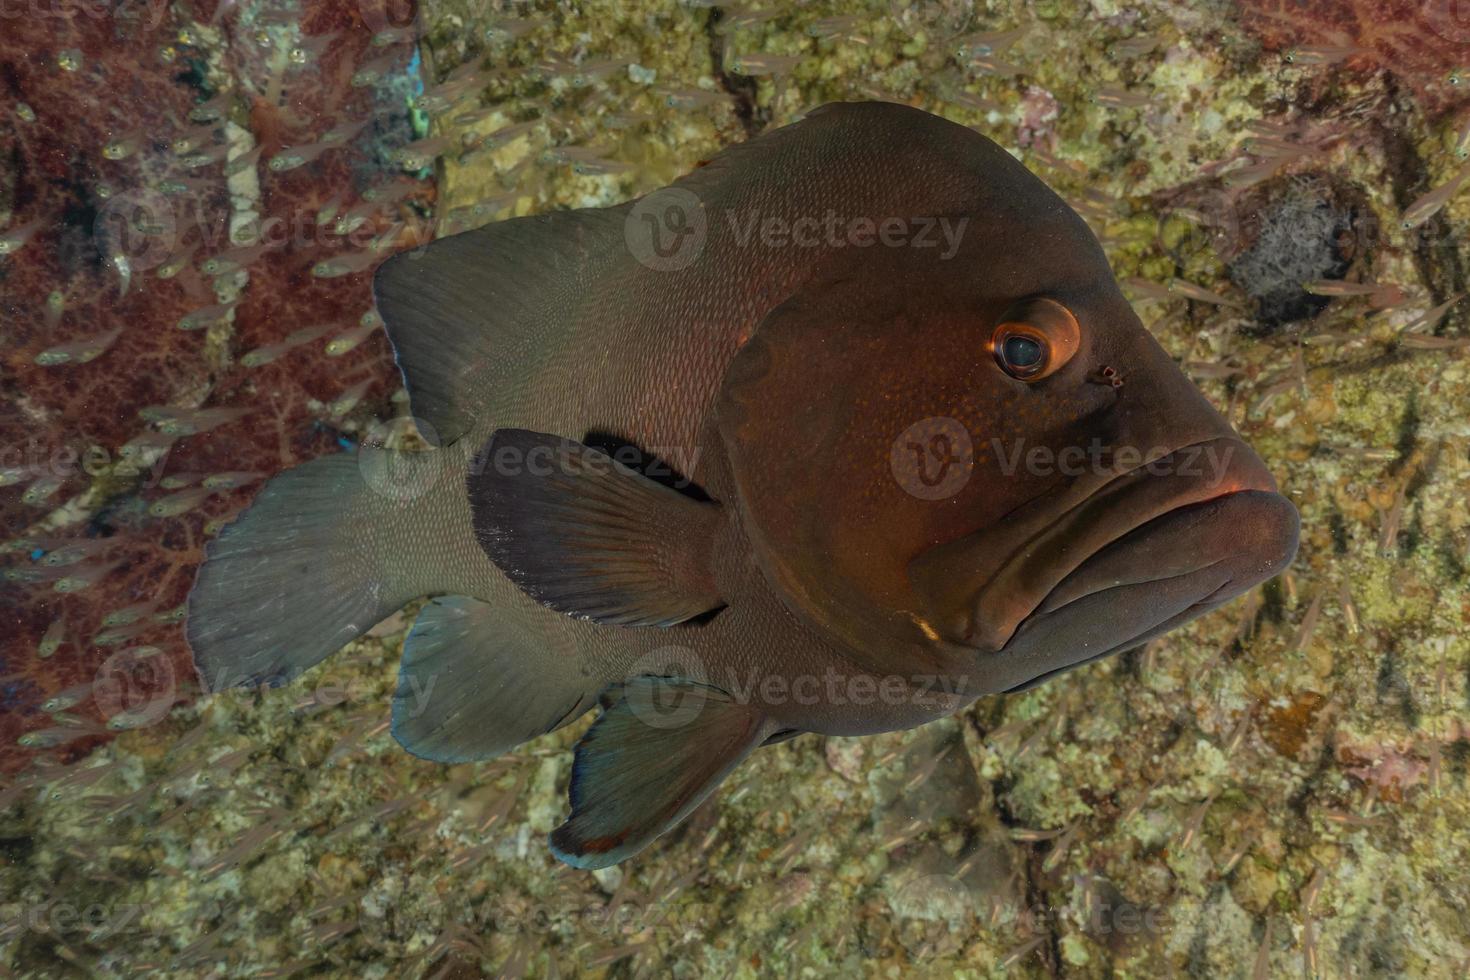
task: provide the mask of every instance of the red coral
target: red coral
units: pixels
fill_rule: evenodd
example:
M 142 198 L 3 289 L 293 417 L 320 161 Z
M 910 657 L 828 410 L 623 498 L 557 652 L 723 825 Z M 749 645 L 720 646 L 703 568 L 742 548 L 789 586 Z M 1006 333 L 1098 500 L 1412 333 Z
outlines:
M 380 331 L 339 356 L 328 355 L 327 342 L 358 327 L 371 308 L 369 262 L 355 273 L 326 279 L 312 272 L 323 259 L 353 254 L 378 234 L 392 247 L 420 233 L 416 215 L 432 191 L 421 184 L 395 202 L 361 208 L 367 220 L 352 236 L 337 236 L 330 215 L 363 206 L 362 192 L 391 179 L 388 149 L 410 139 L 405 99 L 355 75 L 365 62 L 401 75 L 413 53 L 406 31 L 373 38 L 395 24 L 368 0 L 313 0 L 293 20 L 287 0 L 206 6 L 189 19 L 182 5 L 75 6 L 6 20 L 0 47 L 0 85 L 9 116 L 0 126 L 0 244 L 0 461 L 0 772 L 16 770 L 39 748 L 89 746 L 113 728 L 147 721 L 138 712 L 188 697 L 196 685 L 178 619 L 210 526 L 243 508 L 263 477 L 322 452 L 337 451 L 342 437 L 329 405 L 350 391 L 366 406 L 381 406 L 398 381 Z M 244 159 L 259 177 L 256 233 L 229 239 L 245 208 L 229 186 L 226 120 L 251 133 L 260 155 Z M 237 299 L 216 294 L 217 281 L 242 268 L 249 276 Z M 283 149 L 306 146 L 312 159 L 292 169 L 268 163 Z M 254 367 L 241 355 L 261 347 L 278 356 Z M 96 682 L 73 706 L 63 704 L 88 682 Z
M 1406 83 L 1429 113 L 1438 113 L 1465 102 L 1470 82 L 1457 81 L 1454 70 L 1466 68 L 1470 52 L 1470 0 L 1241 0 L 1242 25 L 1260 38 L 1267 50 L 1278 51 L 1307 47 L 1354 49 L 1341 63 L 1351 70 L 1383 70 Z

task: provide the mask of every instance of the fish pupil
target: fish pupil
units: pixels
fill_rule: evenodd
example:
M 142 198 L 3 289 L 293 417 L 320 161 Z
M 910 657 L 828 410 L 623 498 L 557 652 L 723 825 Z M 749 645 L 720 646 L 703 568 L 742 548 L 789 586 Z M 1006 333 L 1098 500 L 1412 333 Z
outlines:
M 1005 339 L 1002 349 L 1004 358 L 1007 364 L 1014 368 L 1029 368 L 1037 366 L 1042 361 L 1043 353 L 1041 344 L 1029 337 L 1014 335 Z

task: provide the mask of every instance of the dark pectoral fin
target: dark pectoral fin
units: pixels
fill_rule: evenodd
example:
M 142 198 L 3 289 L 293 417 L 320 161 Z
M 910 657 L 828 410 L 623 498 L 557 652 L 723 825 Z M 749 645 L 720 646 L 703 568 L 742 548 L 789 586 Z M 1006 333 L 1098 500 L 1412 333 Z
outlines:
M 500 569 L 529 595 L 552 609 L 611 625 L 668 627 L 724 605 L 711 572 L 710 553 L 721 518 L 718 504 L 697 501 L 621 465 L 606 454 L 575 441 L 521 429 L 499 429 L 487 443 L 468 482 L 474 528 L 480 544 Z
M 583 869 L 605 868 L 632 856 L 682 820 L 699 805 L 742 759 L 770 733 L 759 713 L 720 689 L 679 678 L 638 677 L 623 685 L 618 696 L 577 745 L 570 789 L 571 817 L 550 835 L 551 851 L 566 864 Z

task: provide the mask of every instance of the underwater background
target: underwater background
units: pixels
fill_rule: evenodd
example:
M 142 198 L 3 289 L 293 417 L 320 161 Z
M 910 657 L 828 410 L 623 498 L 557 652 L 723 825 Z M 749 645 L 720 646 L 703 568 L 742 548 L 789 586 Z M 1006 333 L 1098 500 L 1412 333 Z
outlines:
M 1091 0 L 761 3 L 648 2 L 5 0 L 0 12 L 0 968 L 19 976 L 1142 976 L 1463 976 L 1470 972 L 1470 373 L 1470 4 L 1462 0 Z M 386 730 L 408 608 L 285 689 L 201 697 L 179 624 L 203 545 L 273 473 L 319 454 L 414 443 L 405 395 L 369 295 L 372 269 L 391 252 L 511 215 L 618 203 L 662 186 L 719 151 L 832 100 L 900 100 L 973 127 L 1014 153 L 1088 219 L 1145 324 L 1268 463 L 1302 513 L 1301 551 L 1290 573 L 1143 648 L 913 731 L 856 739 L 804 736 L 754 754 L 684 825 L 623 866 L 587 874 L 555 863 L 542 839 L 563 818 L 572 747 L 590 717 L 492 762 L 445 767 L 409 757 Z

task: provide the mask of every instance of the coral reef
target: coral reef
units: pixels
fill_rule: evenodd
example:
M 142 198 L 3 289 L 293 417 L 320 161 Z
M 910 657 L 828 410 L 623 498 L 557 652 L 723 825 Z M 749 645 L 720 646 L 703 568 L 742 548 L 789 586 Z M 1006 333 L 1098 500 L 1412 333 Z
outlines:
M 1072 672 L 1027 693 L 983 700 L 954 719 L 872 739 L 799 738 L 758 751 L 683 827 L 628 864 L 588 875 L 555 865 L 540 839 L 563 814 L 571 747 L 587 720 L 489 763 L 441 768 L 403 754 L 385 731 L 399 643 L 412 609 L 286 688 L 183 704 L 77 760 L 49 750 L 0 790 L 0 955 L 22 976 L 155 970 L 179 975 L 1460 975 L 1470 966 L 1470 192 L 1454 196 L 1418 223 L 1423 201 L 1465 166 L 1458 156 L 1467 104 L 1436 76 L 1464 51 L 1401 3 L 1123 5 L 1110 0 L 1048 0 L 1023 7 L 817 3 L 782 9 L 636 1 L 504 5 L 433 0 L 416 26 L 423 39 L 425 136 L 408 153 L 438 156 L 433 220 L 459 228 L 507 215 L 619 201 L 650 190 L 724 146 L 835 98 L 898 98 L 972 125 L 1015 152 L 1083 212 L 1151 330 L 1270 463 L 1304 519 L 1298 563 L 1288 575 L 1144 649 Z M 67 369 L 116 386 L 93 424 L 107 446 L 135 436 L 145 406 L 177 404 L 174 373 L 201 371 L 193 408 L 238 405 L 248 389 L 262 416 L 178 440 L 189 470 L 265 470 L 330 446 L 341 425 L 310 406 L 343 396 L 339 364 L 380 382 L 369 401 L 393 389 L 379 339 L 354 362 L 327 359 L 322 341 L 251 373 L 239 352 L 332 318 L 300 305 L 343 284 L 341 315 L 356 320 L 362 276 L 318 282 L 301 274 L 317 253 L 297 253 L 238 304 L 234 326 L 202 338 L 160 329 L 204 304 L 185 301 L 180 284 L 143 280 L 157 296 L 96 361 Z M 185 518 L 142 518 L 162 496 L 105 472 L 86 491 L 117 502 L 87 514 L 147 556 L 166 525 L 186 566 L 196 554 L 204 523 L 241 506 L 248 488 Z M 1322 200 L 1352 225 L 1329 262 L 1284 269 L 1259 212 Z M 45 347 L 33 302 L 24 343 L 6 344 L 6 390 L 46 407 L 35 425 L 57 420 L 71 389 L 33 359 Z M 1298 282 L 1316 315 L 1262 331 L 1253 287 Z M 373 171 L 367 144 L 353 166 L 326 153 L 292 194 L 330 196 Z M 48 616 L 19 605 L 23 636 L 3 672 L 62 690 L 34 661 Z M 1398 41 L 1363 25 L 1399 9 L 1417 45 L 1395 61 L 1379 49 Z M 100 316 L 143 295 L 115 298 L 116 276 L 95 272 Z
M 15 771 L 37 750 L 66 745 L 76 752 L 189 696 L 195 680 L 178 622 L 206 537 L 246 503 L 261 479 L 368 429 L 398 385 L 366 286 L 372 263 L 417 233 L 428 190 L 406 174 L 393 154 L 413 138 L 404 74 L 415 53 L 365 3 L 266 4 L 58 9 L 6 17 L 4 86 L 13 111 L 0 130 L 1 304 L 6 312 L 0 378 L 6 408 L 0 415 L 0 555 L 6 640 L 0 652 L 0 771 Z

